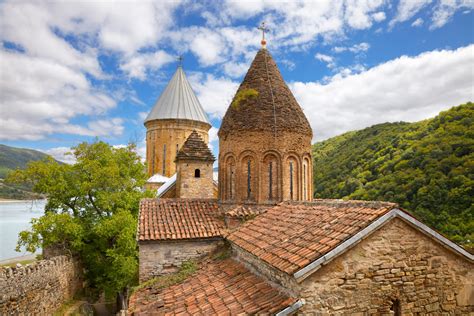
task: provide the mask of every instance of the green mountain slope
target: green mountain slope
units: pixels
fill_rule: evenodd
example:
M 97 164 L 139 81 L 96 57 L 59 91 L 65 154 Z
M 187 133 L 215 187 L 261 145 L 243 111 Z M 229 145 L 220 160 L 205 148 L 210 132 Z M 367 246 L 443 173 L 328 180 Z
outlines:
M 315 198 L 341 198 L 391 201 L 396 202 L 429 225 L 437 229 L 455 241 L 472 247 L 474 242 L 474 103 L 466 103 L 441 113 L 435 118 L 413 123 L 388 123 L 377 125 L 358 131 L 344 134 L 313 145 Z
M 25 199 L 38 198 L 38 195 L 34 194 L 28 186 L 13 185 L 4 183 L 3 180 L 10 171 L 17 169 L 25 169 L 29 161 L 35 161 L 44 159 L 49 156 L 39 151 L 30 149 L 18 148 L 8 146 L 0 144 L 0 198 L 19 199 Z

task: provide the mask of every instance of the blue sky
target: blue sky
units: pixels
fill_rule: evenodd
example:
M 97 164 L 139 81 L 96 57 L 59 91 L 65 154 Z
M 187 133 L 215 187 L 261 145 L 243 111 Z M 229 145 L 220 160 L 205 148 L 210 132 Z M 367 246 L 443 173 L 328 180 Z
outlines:
M 64 160 L 63 153 L 80 142 L 93 140 L 97 137 L 114 145 L 136 141 L 143 155 L 145 130 L 142 122 L 175 70 L 177 56 L 184 55 L 183 66 L 202 105 L 211 118 L 213 126 L 210 132 L 211 145 L 216 152 L 218 142 L 216 134 L 221 119 L 260 44 L 259 22 L 266 21 L 270 30 L 267 36 L 268 46 L 282 73 L 310 121 L 317 141 L 349 131 L 388 121 L 415 121 L 434 116 L 440 111 L 473 99 L 474 35 L 474 1 L 411 0 L 397 1 L 371 0 L 364 1 L 334 0 L 314 1 L 191 1 L 89 2 L 3 1 L 0 5 L 0 36 L 2 43 L 0 50 L 0 143 L 42 150 Z

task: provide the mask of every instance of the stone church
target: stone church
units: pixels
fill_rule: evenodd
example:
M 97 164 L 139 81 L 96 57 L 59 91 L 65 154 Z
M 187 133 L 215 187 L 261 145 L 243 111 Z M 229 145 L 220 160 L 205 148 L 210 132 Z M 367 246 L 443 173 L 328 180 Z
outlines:
M 219 139 L 218 172 L 213 169 L 215 158 L 208 146 L 210 124 L 180 65 L 145 122 L 149 181 L 148 186 L 156 190 L 158 198 L 141 200 L 137 238 L 139 249 L 139 277 L 141 282 L 179 271 L 181 265 L 191 259 L 199 262 L 198 270 L 184 280 L 168 286 L 149 282 L 131 297 L 129 312 L 134 315 L 160 315 L 169 314 L 192 315 L 294 314 L 315 315 L 474 315 L 474 256 L 427 226 L 394 203 L 313 199 L 313 190 L 311 150 L 312 130 L 304 113 L 283 79 L 263 41 L 261 46 L 225 115 L 218 133 Z

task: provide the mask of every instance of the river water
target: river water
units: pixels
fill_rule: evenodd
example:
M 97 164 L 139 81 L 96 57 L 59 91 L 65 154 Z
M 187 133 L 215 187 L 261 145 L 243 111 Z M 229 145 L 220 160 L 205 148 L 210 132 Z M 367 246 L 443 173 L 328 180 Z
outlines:
M 32 201 L 0 201 L 0 261 L 3 260 L 28 254 L 23 248 L 23 252 L 16 252 L 15 249 L 18 238 L 18 233 L 21 231 L 29 228 L 31 219 L 41 217 L 44 213 L 44 209 L 46 200 L 36 200 Z

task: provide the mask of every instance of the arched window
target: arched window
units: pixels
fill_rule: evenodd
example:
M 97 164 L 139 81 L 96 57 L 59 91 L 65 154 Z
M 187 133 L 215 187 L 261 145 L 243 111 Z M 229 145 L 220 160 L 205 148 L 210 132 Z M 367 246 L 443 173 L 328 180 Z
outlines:
M 163 176 L 167 175 L 166 174 L 166 144 L 164 144 L 163 147 L 163 167 L 162 165 L 163 171 Z
M 293 176 L 294 169 L 294 165 L 293 161 L 290 161 L 289 166 L 289 177 L 290 195 L 290 200 L 293 200 L 294 198 L 294 174 Z
M 305 161 L 303 164 L 303 200 L 307 200 L 307 174 L 306 176 L 307 170 L 307 165 Z
M 301 185 L 302 179 L 301 168 L 297 157 L 291 156 L 286 159 L 284 170 L 284 200 L 301 200 L 302 189 Z
M 269 197 L 268 195 L 269 200 L 273 200 L 273 163 L 271 160 L 269 163 Z
M 195 169 L 195 170 L 194 174 L 195 178 L 200 178 L 200 169 Z
M 308 158 L 304 158 L 303 161 L 303 200 L 310 200 L 312 199 L 311 194 L 311 178 L 310 171 L 311 173 L 310 166 L 311 166 L 310 162 Z
M 261 181 L 262 189 L 262 196 L 265 200 L 270 201 L 276 201 L 280 199 L 280 194 L 281 190 L 280 186 L 280 162 L 278 157 L 273 153 L 269 153 L 264 156 L 262 167 L 264 165 L 263 172 Z
M 247 161 L 247 199 L 249 199 L 250 200 L 252 193 L 251 183 L 252 179 L 252 175 L 251 168 L 252 170 L 251 161 L 249 158 Z
M 226 161 L 226 172 L 225 177 L 226 175 L 225 182 L 225 198 L 228 199 L 234 199 L 235 185 L 235 160 L 233 157 L 229 157 Z
M 152 154 L 151 161 L 151 165 L 152 175 L 156 174 L 155 173 L 155 145 L 156 144 L 152 143 L 151 156 Z
M 236 185 L 235 189 L 233 189 L 236 193 L 236 198 L 244 200 L 255 201 L 258 197 L 259 193 L 258 188 L 258 164 L 255 158 L 251 155 L 246 155 L 240 159 L 239 167 L 236 172 L 236 177 L 235 181 Z

